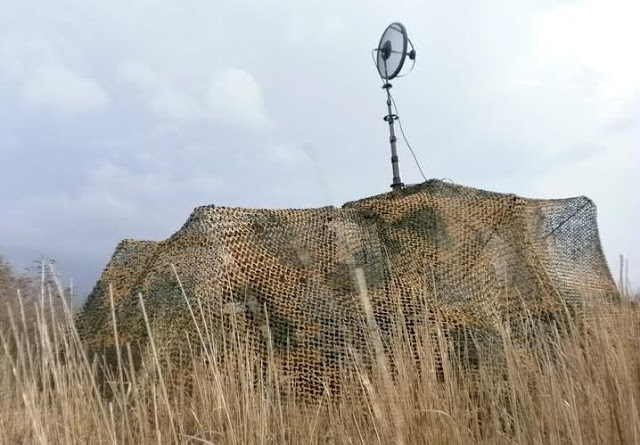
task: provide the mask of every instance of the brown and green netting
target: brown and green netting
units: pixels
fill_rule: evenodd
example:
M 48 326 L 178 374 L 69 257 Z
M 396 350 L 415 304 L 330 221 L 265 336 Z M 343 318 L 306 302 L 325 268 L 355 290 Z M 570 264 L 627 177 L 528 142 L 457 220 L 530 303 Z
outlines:
M 374 319 L 384 343 L 401 320 L 409 335 L 437 318 L 440 328 L 455 340 L 472 336 L 477 355 L 501 342 L 498 327 L 508 321 L 516 332 L 520 319 L 536 319 L 546 323 L 580 312 L 589 305 L 607 306 L 619 297 L 600 245 L 594 203 L 585 197 L 553 200 L 539 200 L 478 190 L 433 179 L 404 189 L 348 203 L 341 208 L 271 210 L 205 206 L 196 208 L 182 228 L 168 239 L 161 242 L 122 240 L 76 319 L 77 330 L 91 352 L 113 351 L 115 341 L 109 294 L 114 302 L 120 344 L 133 344 L 141 361 L 149 351 L 149 339 L 138 298 L 143 299 L 157 351 L 172 360 L 182 361 L 205 347 L 222 355 L 230 343 L 240 343 L 266 361 L 268 356 L 275 360 L 302 394 L 318 394 L 328 389 L 339 390 L 341 369 L 357 355 L 369 355 L 368 337 L 359 288 L 354 281 L 354 270 L 361 269 Z

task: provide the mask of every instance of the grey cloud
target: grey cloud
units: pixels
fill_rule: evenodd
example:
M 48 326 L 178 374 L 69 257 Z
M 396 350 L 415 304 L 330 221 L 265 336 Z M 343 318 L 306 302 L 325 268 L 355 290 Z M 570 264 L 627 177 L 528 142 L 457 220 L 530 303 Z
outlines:
M 640 221 L 637 199 L 630 192 L 637 184 L 637 163 L 633 163 L 638 123 L 633 97 L 605 103 L 599 88 L 611 79 L 596 66 L 550 59 L 540 40 L 540 18 L 557 11 L 557 2 L 397 2 L 390 17 L 387 2 L 298 1 L 259 1 L 170 3 L 118 1 L 47 3 L 26 0 L 12 3 L 0 21 L 0 186 L 13 192 L 0 197 L 7 216 L 0 223 L 0 249 L 17 262 L 28 262 L 35 253 L 57 258 L 62 271 L 89 288 L 121 237 L 163 238 L 177 230 L 194 206 L 208 204 L 268 207 L 301 207 L 334 204 L 387 190 L 390 177 L 385 98 L 370 57 L 380 33 L 390 20 L 404 21 L 419 55 L 413 73 L 394 82 L 394 93 L 405 130 L 430 177 L 451 178 L 463 184 L 540 197 L 590 194 L 599 206 L 602 237 L 609 259 L 621 252 L 640 259 L 635 229 Z M 19 85 L 46 63 L 56 63 L 100 86 L 110 100 L 98 113 L 82 113 L 54 120 L 21 104 Z M 404 182 L 421 181 L 407 148 L 399 147 Z M 563 8 L 581 8 L 585 2 L 563 2 Z
M 95 81 L 79 74 L 60 64 L 48 64 L 38 67 L 21 87 L 21 94 L 26 105 L 33 108 L 49 110 L 61 114 L 72 114 L 105 109 L 109 105 L 110 99 L 106 91 Z

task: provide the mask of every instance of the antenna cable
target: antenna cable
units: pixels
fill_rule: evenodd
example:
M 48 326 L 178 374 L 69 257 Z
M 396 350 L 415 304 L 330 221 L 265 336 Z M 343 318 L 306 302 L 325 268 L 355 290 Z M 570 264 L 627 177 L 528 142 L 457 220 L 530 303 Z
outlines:
M 392 101 L 396 116 L 403 139 L 405 143 L 409 149 L 416 164 L 424 180 L 427 181 L 427 178 L 417 158 L 417 157 L 408 140 L 403 129 L 402 122 L 400 118 L 397 106 L 395 100 L 391 94 L 390 96 Z

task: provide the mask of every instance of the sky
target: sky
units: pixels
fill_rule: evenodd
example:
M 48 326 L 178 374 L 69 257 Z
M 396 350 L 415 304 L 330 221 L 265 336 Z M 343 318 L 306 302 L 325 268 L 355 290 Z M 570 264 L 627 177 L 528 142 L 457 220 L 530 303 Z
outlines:
M 585 195 L 596 201 L 601 240 L 614 277 L 618 275 L 618 255 L 628 256 L 630 280 L 640 286 L 640 6 L 638 0 L 462 0 L 458 1 L 268 0 L 134 0 L 0 0 L 0 254 L 20 272 L 40 258 L 55 259 L 58 272 L 82 294 L 89 292 L 121 238 L 163 240 L 179 229 L 195 206 L 209 204 L 246 207 L 301 208 L 334 205 L 387 191 L 391 181 L 385 97 L 370 54 L 388 23 L 403 22 L 418 53 L 414 71 L 392 83 L 404 130 L 429 178 L 447 178 L 459 184 L 535 198 L 556 198 Z M 399 144 L 401 175 L 405 183 L 421 182 L 421 177 L 405 145 Z

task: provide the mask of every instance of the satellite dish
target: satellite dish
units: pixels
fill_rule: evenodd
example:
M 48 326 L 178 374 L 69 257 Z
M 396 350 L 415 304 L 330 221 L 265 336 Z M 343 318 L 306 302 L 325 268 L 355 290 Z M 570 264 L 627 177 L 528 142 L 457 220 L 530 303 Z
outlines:
M 394 22 L 386 28 L 381 37 L 377 50 L 376 66 L 381 78 L 385 80 L 390 80 L 396 77 L 401 71 L 407 55 L 411 60 L 415 60 L 415 51 L 407 35 L 406 29 L 402 23 Z M 411 51 L 407 52 L 408 45 L 411 45 Z
M 401 180 L 399 169 L 399 161 L 397 153 L 396 138 L 394 124 L 398 117 L 392 110 L 392 98 L 390 93 L 391 83 L 388 81 L 398 76 L 402 69 L 407 56 L 415 63 L 416 52 L 408 36 L 404 25 L 398 22 L 394 22 L 385 29 L 380 40 L 378 47 L 373 51 L 377 53 L 375 60 L 377 70 L 384 82 L 383 89 L 385 89 L 387 94 L 387 104 L 388 114 L 383 118 L 389 125 L 391 152 L 391 158 L 393 174 L 393 180 L 391 187 L 394 191 L 402 189 L 404 185 Z M 411 45 L 411 50 L 407 53 L 408 45 Z

